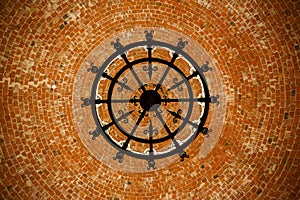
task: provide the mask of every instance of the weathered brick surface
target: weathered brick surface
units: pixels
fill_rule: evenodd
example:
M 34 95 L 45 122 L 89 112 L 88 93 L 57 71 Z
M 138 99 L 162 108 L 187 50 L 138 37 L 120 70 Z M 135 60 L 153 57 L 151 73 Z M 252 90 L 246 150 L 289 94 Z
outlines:
M 4 0 L 0 2 L 1 21 L 0 64 L 1 119 L 0 134 L 1 158 L 0 173 L 0 190 L 1 198 L 8 199 L 300 199 L 299 163 L 300 97 L 299 44 L 300 4 L 297 0 L 239 1 L 228 0 L 212 1 L 205 0 L 191 1 L 99 1 L 93 0 L 80 2 L 51 0 L 21 1 Z M 189 37 L 203 47 L 212 58 L 222 80 L 219 86 L 224 92 L 222 109 L 226 109 L 224 122 L 216 119 L 211 112 L 211 126 L 218 124 L 221 128 L 218 139 L 209 155 L 202 155 L 195 151 L 191 157 L 181 164 L 177 159 L 174 164 L 152 172 L 135 173 L 116 170 L 105 164 L 90 153 L 79 136 L 80 129 L 90 131 L 93 125 L 77 123 L 74 110 L 74 85 L 81 85 L 75 81 L 83 63 L 100 44 L 124 31 L 144 30 L 144 27 L 175 31 Z M 92 81 L 93 74 L 82 78 L 85 82 L 82 89 Z M 111 54 L 114 50 L 109 45 L 102 56 Z M 220 81 L 215 77 L 210 77 L 211 85 Z M 91 120 L 88 114 L 83 119 Z M 94 63 L 99 64 L 95 56 Z M 85 96 L 89 96 L 89 87 Z

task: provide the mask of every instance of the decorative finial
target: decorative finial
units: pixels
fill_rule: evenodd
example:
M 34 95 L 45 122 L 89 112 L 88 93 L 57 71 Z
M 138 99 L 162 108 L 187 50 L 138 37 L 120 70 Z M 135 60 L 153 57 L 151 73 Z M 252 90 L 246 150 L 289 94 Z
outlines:
M 184 160 L 184 158 L 189 158 L 189 154 L 188 156 L 184 150 L 180 155 L 180 161 L 183 162 Z
M 122 163 L 124 159 L 124 153 L 123 153 L 119 151 L 116 155 L 117 156 L 113 157 L 113 160 L 118 160 L 119 163 Z
M 212 132 L 212 129 L 209 129 L 205 127 L 204 126 L 202 132 L 205 136 L 206 134 L 207 139 L 209 137 L 209 133 Z
M 217 96 L 211 96 L 210 98 L 210 102 L 212 103 L 216 103 L 214 104 L 219 105 L 219 100 L 218 102 L 219 95 L 215 95 Z
M 123 46 L 120 42 L 120 39 L 118 38 L 117 37 L 116 42 L 111 42 L 111 46 L 112 44 L 116 50 L 121 49 L 119 48 L 123 48 Z
M 82 109 L 83 108 L 87 106 L 91 105 L 91 100 L 92 99 L 88 98 L 81 97 L 81 101 L 83 101 L 83 103 L 81 105 Z
M 151 30 L 149 33 L 148 30 L 146 30 L 143 32 L 147 34 L 145 36 L 147 41 L 152 41 L 153 37 L 154 30 Z
M 93 130 L 95 131 L 88 132 L 90 133 L 88 134 L 93 136 L 92 139 L 95 140 L 96 138 L 96 137 L 100 136 L 100 132 L 97 130 Z
M 92 63 L 90 64 L 91 68 L 88 68 L 87 71 L 94 73 L 98 73 L 99 72 L 99 68 Z
M 206 63 L 201 66 L 201 69 L 203 72 L 212 71 L 212 69 L 213 68 L 209 67 L 209 63 L 207 60 Z
M 177 47 L 180 47 L 178 48 L 183 49 L 184 48 L 187 43 L 188 45 L 188 41 L 183 41 L 181 37 L 180 39 L 179 37 Z
M 152 169 L 156 169 L 155 162 L 154 160 L 149 160 L 148 163 L 147 170 L 150 170 L 152 167 Z

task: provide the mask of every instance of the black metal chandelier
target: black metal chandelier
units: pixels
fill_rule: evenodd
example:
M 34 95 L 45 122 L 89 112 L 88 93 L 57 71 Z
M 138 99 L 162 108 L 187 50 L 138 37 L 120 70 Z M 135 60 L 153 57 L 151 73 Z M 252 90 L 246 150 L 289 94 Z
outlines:
M 201 133 L 208 136 L 209 129 L 205 125 L 209 112 L 209 103 L 218 103 L 218 96 L 210 96 L 204 73 L 212 70 L 207 61 L 200 67 L 183 49 L 189 43 L 179 38 L 176 46 L 160 41 L 153 40 L 153 31 L 145 31 L 146 40 L 133 43 L 123 46 L 118 39 L 111 43 L 116 51 L 99 67 L 92 64 L 88 71 L 94 73 L 95 77 L 89 98 L 82 98 L 82 107 L 91 106 L 91 111 L 97 128 L 89 133 L 93 140 L 102 135 L 118 152 L 112 158 L 122 163 L 125 154 L 134 158 L 146 160 L 148 164 L 147 169 L 156 169 L 155 160 L 178 154 L 181 161 L 189 157 L 184 149 Z

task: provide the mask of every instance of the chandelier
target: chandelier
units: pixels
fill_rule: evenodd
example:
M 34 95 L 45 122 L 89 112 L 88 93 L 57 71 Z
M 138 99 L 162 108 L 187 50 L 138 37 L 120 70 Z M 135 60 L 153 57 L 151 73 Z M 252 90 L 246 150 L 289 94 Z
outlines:
M 210 131 L 205 125 L 209 112 L 209 103 L 218 103 L 218 95 L 210 96 L 204 73 L 212 70 L 208 61 L 199 65 L 183 50 L 188 43 L 179 38 L 176 46 L 162 41 L 153 40 L 154 31 L 145 30 L 145 40 L 136 42 L 123 46 L 118 38 L 111 44 L 116 51 L 100 66 L 90 65 L 88 71 L 95 74 L 90 96 L 89 98 L 82 97 L 82 107 L 90 106 L 96 128 L 88 133 L 93 140 L 102 135 L 118 152 L 111 158 L 122 164 L 125 155 L 148 161 L 147 169 L 156 169 L 155 160 L 165 158 L 177 154 L 181 161 L 190 157 L 185 150 L 200 133 L 207 136 Z

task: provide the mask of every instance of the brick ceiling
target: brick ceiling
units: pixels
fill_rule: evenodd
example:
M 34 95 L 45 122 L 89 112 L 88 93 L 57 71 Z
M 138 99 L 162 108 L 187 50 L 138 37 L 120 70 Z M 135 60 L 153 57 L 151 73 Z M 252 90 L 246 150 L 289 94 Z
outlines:
M 186 0 L 170 1 L 130 1 L 123 0 L 101 1 L 37 0 L 25 1 L 1 0 L 0 5 L 0 41 L 0 106 L 1 110 L 0 119 L 0 199 L 195 199 L 300 199 L 300 62 L 300 49 L 299 45 L 300 31 L 300 2 L 296 0 L 270 0 L 262 1 L 232 0 L 212 1 L 206 0 L 190 1 Z M 211 151 L 206 156 L 200 156 L 201 152 L 191 149 L 191 157 L 185 160 L 156 170 L 137 173 L 115 169 L 89 151 L 79 135 L 78 123 L 74 109 L 74 94 L 77 77 L 86 60 L 99 45 L 125 31 L 129 33 L 145 29 L 165 30 L 187 36 L 208 53 L 214 61 L 214 66 L 219 73 L 223 91 L 224 119 L 219 121 L 222 125 L 217 139 Z

